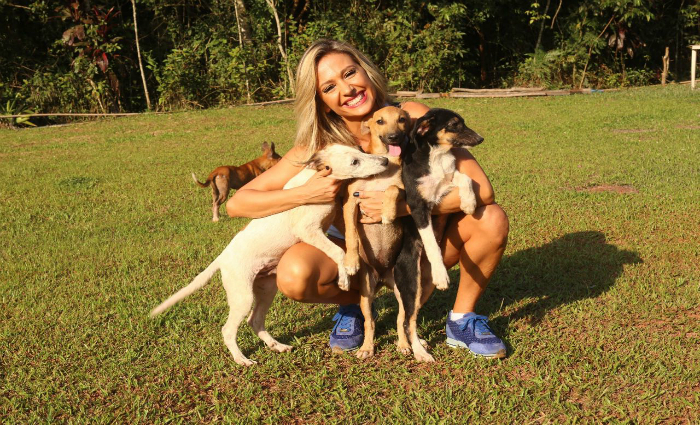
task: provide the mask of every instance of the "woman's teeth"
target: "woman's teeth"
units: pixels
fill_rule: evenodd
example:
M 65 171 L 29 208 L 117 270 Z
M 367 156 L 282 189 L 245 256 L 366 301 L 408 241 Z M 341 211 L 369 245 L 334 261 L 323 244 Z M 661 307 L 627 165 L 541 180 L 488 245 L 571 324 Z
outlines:
M 352 107 L 357 106 L 363 99 L 364 101 L 365 94 L 363 93 L 365 92 L 361 93 L 354 98 L 347 102 L 346 101 L 346 105 Z

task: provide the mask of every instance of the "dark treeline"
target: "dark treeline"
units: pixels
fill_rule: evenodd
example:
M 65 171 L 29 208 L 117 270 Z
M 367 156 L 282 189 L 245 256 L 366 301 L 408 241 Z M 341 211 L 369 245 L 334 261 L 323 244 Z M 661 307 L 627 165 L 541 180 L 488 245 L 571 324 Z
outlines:
M 142 76 L 148 89 L 152 109 L 163 110 L 206 107 L 284 98 L 294 96 L 292 76 L 303 49 L 319 37 L 351 41 L 382 68 L 395 90 L 449 91 L 453 87 L 477 88 L 519 86 L 602 88 L 659 83 L 666 46 L 670 53 L 669 82 L 689 78 L 690 44 L 700 43 L 700 6 L 697 0 L 436 0 L 432 1 L 354 0 L 136 0 L 137 24 L 143 74 L 139 67 L 132 0 L 111 1 L 89 0 L 0 0 L 0 112 L 105 112 L 146 110 L 147 104 Z

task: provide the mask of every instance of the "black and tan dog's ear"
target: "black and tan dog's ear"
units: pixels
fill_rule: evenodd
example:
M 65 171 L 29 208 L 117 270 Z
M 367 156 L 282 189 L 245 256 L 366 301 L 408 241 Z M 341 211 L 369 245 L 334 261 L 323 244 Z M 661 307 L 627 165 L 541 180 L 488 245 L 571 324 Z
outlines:
M 431 116 L 431 117 L 423 119 L 419 119 L 417 123 L 416 124 L 415 132 L 420 135 L 422 136 L 426 134 L 430 130 L 432 126 L 434 121 L 434 117 Z
M 370 129 L 369 124 L 370 120 L 366 120 L 368 121 L 363 121 L 362 120 L 360 132 L 361 130 L 361 135 L 365 135 L 370 133 L 371 130 Z

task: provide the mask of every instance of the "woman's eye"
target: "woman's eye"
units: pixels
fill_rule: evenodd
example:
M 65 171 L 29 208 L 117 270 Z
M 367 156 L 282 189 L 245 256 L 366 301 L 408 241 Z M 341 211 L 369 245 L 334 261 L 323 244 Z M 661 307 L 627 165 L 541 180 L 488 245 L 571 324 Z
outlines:
M 346 78 L 348 78 L 353 76 L 354 74 L 355 76 L 356 70 L 354 69 L 349 70 L 346 74 L 345 77 Z
M 325 94 L 329 93 L 335 86 L 333 85 L 328 85 L 322 89 L 322 92 Z

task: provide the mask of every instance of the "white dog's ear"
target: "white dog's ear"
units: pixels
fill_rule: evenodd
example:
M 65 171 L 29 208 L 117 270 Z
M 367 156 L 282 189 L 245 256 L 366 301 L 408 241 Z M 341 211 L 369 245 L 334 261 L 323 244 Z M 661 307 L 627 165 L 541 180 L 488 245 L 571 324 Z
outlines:
M 304 163 L 307 167 L 315 169 L 319 171 L 325 168 L 325 164 L 319 152 L 317 152 L 310 158 Z
M 365 135 L 370 133 L 371 130 L 370 129 L 369 124 L 370 120 L 366 120 L 368 121 L 363 121 L 362 120 L 360 132 L 361 130 L 361 135 Z

